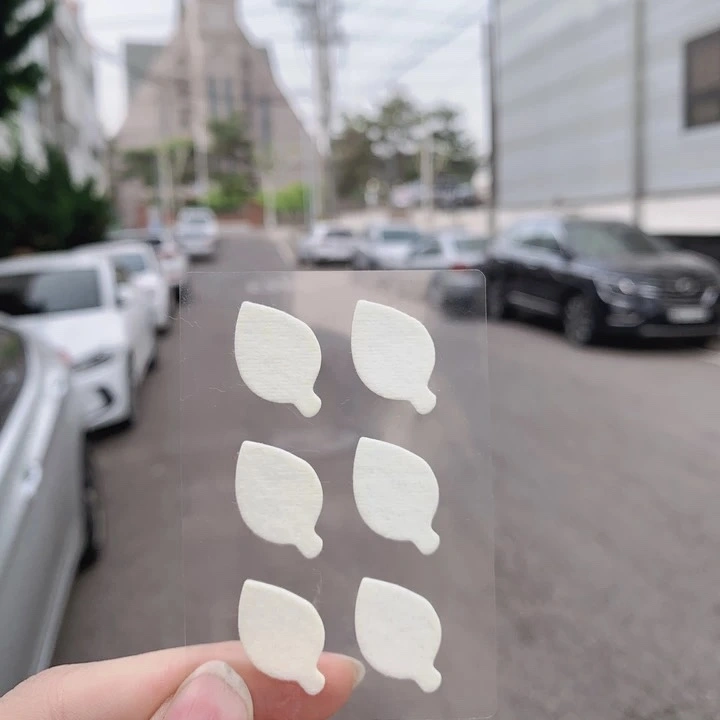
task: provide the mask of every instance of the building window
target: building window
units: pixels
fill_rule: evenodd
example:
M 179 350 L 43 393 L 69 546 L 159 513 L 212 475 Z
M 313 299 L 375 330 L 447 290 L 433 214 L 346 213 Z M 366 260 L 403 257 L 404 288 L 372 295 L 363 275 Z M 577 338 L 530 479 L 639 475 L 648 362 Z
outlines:
M 687 127 L 693 127 L 711 124 L 720 123 L 720 29 L 712 33 L 688 42 L 686 46 L 686 75 L 685 122 Z
M 226 109 L 228 117 L 230 117 L 235 113 L 236 109 L 235 104 L 234 87 L 233 78 L 226 78 L 225 95 L 226 105 Z
M 211 117 L 216 119 L 219 115 L 219 99 L 217 83 L 217 79 L 211 75 L 207 80 L 208 90 L 208 97 Z

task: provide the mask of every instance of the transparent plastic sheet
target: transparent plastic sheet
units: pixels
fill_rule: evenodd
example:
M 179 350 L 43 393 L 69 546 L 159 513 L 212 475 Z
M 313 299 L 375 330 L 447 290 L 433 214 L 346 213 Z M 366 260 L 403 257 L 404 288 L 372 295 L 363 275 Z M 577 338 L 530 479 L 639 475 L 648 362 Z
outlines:
M 359 582 L 366 576 L 397 583 L 428 598 L 442 621 L 442 643 L 435 664 L 444 677 L 440 689 L 427 695 L 413 681 L 389 679 L 371 669 L 341 717 L 381 720 L 454 720 L 489 717 L 496 711 L 496 675 L 493 512 L 493 486 L 491 473 L 486 321 L 484 312 L 446 313 L 427 300 L 431 271 L 359 272 L 333 271 L 308 272 L 192 272 L 192 295 L 203 300 L 181 306 L 181 486 L 185 631 L 188 644 L 236 639 L 238 598 L 244 581 L 250 578 L 286 588 L 314 603 L 326 627 L 325 649 L 362 658 L 355 638 L 354 609 Z M 270 544 L 253 534 L 242 520 L 235 500 L 234 479 L 238 450 L 245 439 L 273 445 L 302 457 L 314 467 L 323 485 L 324 506 L 316 529 L 325 542 L 322 553 L 313 560 L 304 559 L 295 547 Z M 353 458 L 359 437 L 364 436 L 395 443 L 421 456 L 432 466 L 440 487 L 440 504 L 433 526 L 442 539 L 436 553 L 424 557 L 413 544 L 394 542 L 376 535 L 362 521 L 355 506 L 352 484 Z M 233 352 L 235 324 L 240 305 L 247 300 L 281 309 L 308 323 L 322 347 L 322 367 L 315 388 L 324 403 L 317 417 L 306 419 L 292 406 L 268 403 L 253 394 L 240 379 Z M 380 398 L 363 385 L 352 365 L 350 336 L 355 305 L 361 299 L 390 305 L 422 321 L 434 339 L 437 358 L 429 386 L 438 398 L 434 411 L 422 417 L 408 403 Z

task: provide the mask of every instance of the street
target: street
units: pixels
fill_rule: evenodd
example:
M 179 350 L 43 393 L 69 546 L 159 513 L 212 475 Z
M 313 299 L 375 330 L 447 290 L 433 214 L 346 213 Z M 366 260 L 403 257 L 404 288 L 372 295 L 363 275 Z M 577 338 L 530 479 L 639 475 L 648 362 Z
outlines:
M 712 353 L 682 347 L 571 349 L 552 328 L 510 323 L 487 328 L 490 398 L 483 380 L 484 331 L 477 321 L 424 317 L 438 348 L 438 417 L 428 425 L 411 424 L 402 409 L 380 413 L 381 402 L 362 389 L 349 357 L 347 310 L 367 279 L 348 283 L 333 274 L 252 278 L 217 273 L 289 269 L 289 250 L 258 235 L 225 236 L 217 262 L 194 265 L 193 298 L 162 343 L 159 371 L 147 378 L 136 428 L 97 439 L 97 454 L 109 525 L 108 549 L 97 567 L 77 580 L 57 648 L 55 663 L 103 659 L 170 646 L 236 638 L 237 597 L 245 577 L 282 584 L 315 602 L 326 624 L 327 649 L 355 653 L 351 607 L 359 579 L 367 574 L 409 585 L 430 598 L 443 619 L 443 646 L 437 663 L 445 679 L 437 698 L 425 697 L 417 688 L 371 674 L 342 717 L 386 718 L 479 717 L 492 714 L 513 720 L 708 720 L 720 716 L 720 487 L 720 369 Z M 403 444 L 428 457 L 443 487 L 436 527 L 442 539 L 438 557 L 421 558 L 414 548 L 395 547 L 364 529 L 350 500 L 348 460 L 363 433 Z M 292 549 L 264 544 L 243 527 L 233 495 L 234 459 L 244 439 L 274 443 L 311 460 L 325 486 L 326 500 L 318 531 L 327 541 L 318 561 L 306 562 Z M 323 369 L 317 386 L 324 408 L 313 422 L 250 395 L 242 386 L 231 354 L 238 296 L 317 318 L 316 330 L 323 350 Z M 492 487 L 494 483 L 496 634 L 493 627 Z M 474 467 L 482 472 L 472 485 L 463 482 Z M 453 408 L 441 407 L 442 390 Z M 497 681 L 494 660 L 494 635 L 497 640 Z

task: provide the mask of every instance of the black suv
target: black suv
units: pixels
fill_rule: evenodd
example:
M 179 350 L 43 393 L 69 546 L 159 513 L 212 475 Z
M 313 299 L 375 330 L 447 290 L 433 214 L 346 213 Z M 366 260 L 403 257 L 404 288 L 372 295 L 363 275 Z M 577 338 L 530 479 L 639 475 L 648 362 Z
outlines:
M 544 218 L 521 222 L 497 237 L 490 248 L 487 266 L 487 311 L 491 320 L 507 317 L 518 311 L 557 317 L 562 321 L 566 337 L 575 344 L 589 344 L 599 335 L 609 333 L 633 333 L 642 337 L 689 337 L 703 344 L 718 334 L 720 327 L 720 265 L 702 255 L 676 250 L 664 240 L 648 236 L 636 227 L 619 222 L 596 221 L 572 218 Z

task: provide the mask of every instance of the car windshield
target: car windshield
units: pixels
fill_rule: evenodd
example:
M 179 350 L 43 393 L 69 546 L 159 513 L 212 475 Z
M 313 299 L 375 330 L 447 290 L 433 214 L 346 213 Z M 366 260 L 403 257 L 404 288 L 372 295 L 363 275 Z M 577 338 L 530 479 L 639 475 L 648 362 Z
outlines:
M 15 316 L 55 313 L 90 309 L 101 307 L 100 289 L 97 271 L 93 269 L 49 271 L 0 276 L 0 311 Z
M 179 213 L 178 222 L 182 224 L 195 225 L 200 225 L 208 223 L 213 219 L 207 211 L 190 211 L 192 212 Z
M 329 230 L 326 234 L 327 239 L 352 239 L 353 235 L 351 231 L 342 229 L 335 229 Z
M 129 275 L 131 275 L 145 271 L 147 268 L 147 264 L 144 257 L 141 253 L 123 253 L 112 256 L 116 265 L 121 268 Z
M 637 228 L 620 223 L 592 223 L 570 222 L 566 224 L 568 246 L 573 252 L 582 257 L 604 258 L 624 254 L 655 254 L 666 251 L 669 247 L 662 241 L 647 235 Z
M 480 252 L 486 250 L 489 244 L 489 238 L 481 237 L 473 237 L 471 238 L 464 238 L 456 240 L 455 243 L 456 249 L 460 252 Z
M 416 243 L 421 239 L 421 235 L 417 231 L 400 229 L 382 230 L 382 243 L 388 244 Z

